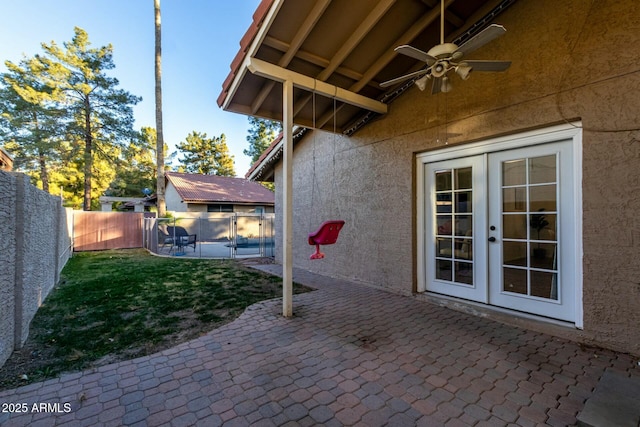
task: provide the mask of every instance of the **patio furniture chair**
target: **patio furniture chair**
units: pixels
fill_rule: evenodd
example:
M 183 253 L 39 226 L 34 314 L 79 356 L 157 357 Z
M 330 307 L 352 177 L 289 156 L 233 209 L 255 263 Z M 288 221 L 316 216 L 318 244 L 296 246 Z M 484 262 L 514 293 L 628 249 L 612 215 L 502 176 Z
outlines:
M 183 252 L 185 247 L 192 246 L 195 252 L 196 248 L 197 238 L 197 234 L 189 234 L 185 228 L 180 226 L 168 226 L 167 230 L 173 249 L 173 246 L 177 247 L 178 252 Z
M 173 246 L 173 237 L 170 236 L 166 229 L 166 226 L 158 226 L 158 253 L 162 253 L 162 252 L 168 245 L 170 253 Z

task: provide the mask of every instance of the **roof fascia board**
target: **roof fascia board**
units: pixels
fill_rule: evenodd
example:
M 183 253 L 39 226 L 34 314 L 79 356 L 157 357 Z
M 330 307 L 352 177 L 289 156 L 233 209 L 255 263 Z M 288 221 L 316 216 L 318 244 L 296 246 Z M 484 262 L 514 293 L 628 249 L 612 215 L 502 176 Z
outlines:
M 304 75 L 252 57 L 248 57 L 246 61 L 246 68 L 254 74 L 263 77 L 280 82 L 291 81 L 297 87 L 362 108 L 381 114 L 386 114 L 388 106 L 383 103 L 353 92 Z
M 257 33 L 249 48 L 247 49 L 243 63 L 239 68 L 231 84 L 230 85 L 224 100 L 221 106 L 222 110 L 227 110 L 237 90 L 247 71 L 246 63 L 248 59 L 254 56 L 263 42 L 268 33 L 268 32 L 285 0 L 275 0 L 259 28 Z

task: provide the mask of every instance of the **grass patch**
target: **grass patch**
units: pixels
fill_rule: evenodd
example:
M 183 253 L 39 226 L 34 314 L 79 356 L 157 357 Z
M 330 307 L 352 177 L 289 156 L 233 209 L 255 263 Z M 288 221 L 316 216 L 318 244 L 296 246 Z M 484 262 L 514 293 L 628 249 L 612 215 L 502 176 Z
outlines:
M 99 252 L 83 252 L 74 255 L 64 268 L 59 285 L 55 287 L 32 321 L 29 338 L 23 349 L 15 352 L 0 371 L 0 389 L 11 388 L 58 375 L 62 372 L 76 371 L 154 353 L 199 336 L 236 318 L 251 304 L 282 295 L 281 279 L 249 268 L 234 260 L 214 260 L 154 257 L 143 250 L 115 250 Z M 310 289 L 294 284 L 294 293 L 306 292 Z

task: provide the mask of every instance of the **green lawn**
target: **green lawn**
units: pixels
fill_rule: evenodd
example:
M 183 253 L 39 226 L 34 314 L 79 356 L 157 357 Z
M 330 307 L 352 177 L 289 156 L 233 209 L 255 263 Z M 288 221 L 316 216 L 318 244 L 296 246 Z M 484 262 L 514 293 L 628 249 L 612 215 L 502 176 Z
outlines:
M 248 268 L 233 260 L 213 260 L 155 257 L 142 250 L 121 250 L 117 251 L 87 252 L 75 254 L 65 267 L 60 282 L 45 301 L 32 322 L 29 341 L 23 350 L 15 353 L 0 371 L 0 388 L 9 388 L 56 375 L 64 371 L 74 371 L 152 353 L 196 337 L 236 318 L 248 306 L 256 302 L 281 296 L 281 279 Z M 304 292 L 310 290 L 295 284 L 294 293 Z

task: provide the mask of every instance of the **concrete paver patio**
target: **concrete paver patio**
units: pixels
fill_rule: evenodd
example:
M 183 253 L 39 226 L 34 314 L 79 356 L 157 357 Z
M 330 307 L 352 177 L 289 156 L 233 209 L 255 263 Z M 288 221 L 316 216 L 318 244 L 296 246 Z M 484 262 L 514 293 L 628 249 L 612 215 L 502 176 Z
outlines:
M 606 369 L 639 378 L 640 370 L 634 357 L 609 351 L 587 348 L 566 340 L 510 326 L 345 281 L 335 280 L 296 270 L 295 281 L 313 286 L 319 290 L 294 297 L 294 318 L 281 318 L 281 300 L 273 300 L 253 305 L 235 321 L 197 339 L 157 354 L 114 364 L 15 389 L 0 392 L 0 424 L 10 426 L 133 426 L 298 425 L 497 426 L 572 425 Z M 7 404 L 26 404 L 26 413 L 6 412 Z

